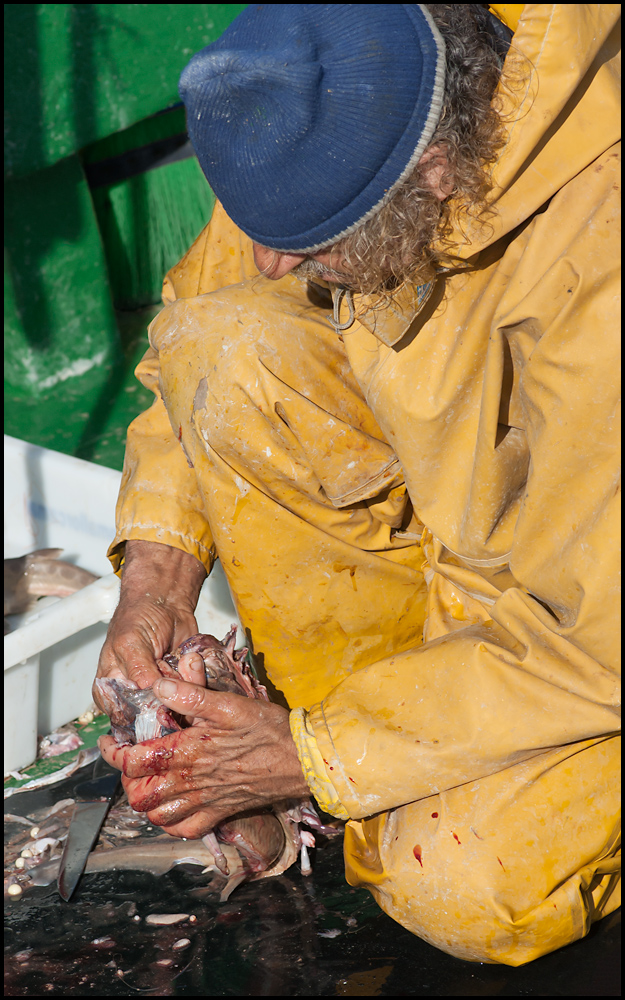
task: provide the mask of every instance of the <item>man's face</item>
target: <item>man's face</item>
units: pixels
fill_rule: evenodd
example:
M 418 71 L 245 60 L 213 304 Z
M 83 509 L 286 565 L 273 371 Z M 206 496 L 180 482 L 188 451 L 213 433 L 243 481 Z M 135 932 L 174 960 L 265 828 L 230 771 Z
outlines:
M 358 283 L 350 273 L 341 253 L 340 245 L 310 254 L 286 253 L 271 250 L 254 242 L 253 247 L 255 263 L 260 272 L 272 280 L 277 280 L 291 272 L 302 278 L 318 278 L 350 288 L 358 288 Z M 427 186 L 438 201 L 442 202 L 452 193 L 453 182 L 448 175 L 448 163 L 446 150 L 440 145 L 434 144 L 426 150 L 419 161 L 423 183 Z M 419 234 L 415 232 L 415 241 L 419 239 Z
M 340 270 L 342 259 L 339 251 L 334 249 L 324 250 L 309 255 L 305 254 L 285 253 L 272 250 L 254 243 L 253 247 L 255 264 L 261 273 L 272 280 L 276 280 L 291 272 L 301 278 L 316 278 L 350 287 L 350 275 Z

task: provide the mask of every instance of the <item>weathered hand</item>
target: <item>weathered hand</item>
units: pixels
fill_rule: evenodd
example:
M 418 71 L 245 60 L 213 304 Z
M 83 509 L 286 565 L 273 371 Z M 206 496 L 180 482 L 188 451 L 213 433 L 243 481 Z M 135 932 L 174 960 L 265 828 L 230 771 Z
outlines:
M 189 683 L 162 679 L 154 685 L 154 691 L 167 707 L 196 721 L 189 729 L 133 746 L 118 747 L 111 736 L 100 738 L 100 750 L 107 761 L 124 772 L 123 784 L 133 809 L 147 813 L 150 822 L 176 837 L 198 838 L 212 830 L 219 822 L 245 811 L 261 809 L 288 798 L 306 798 L 310 795 L 290 732 L 288 711 L 279 705 L 228 693 L 214 692 Z M 175 694 L 166 693 L 168 684 L 173 684 Z
M 123 572 L 119 605 L 111 621 L 98 666 L 97 677 L 124 678 L 132 680 L 141 688 L 149 687 L 160 676 L 157 661 L 187 638 L 197 632 L 194 609 L 206 571 L 199 561 L 187 553 L 164 544 L 130 540 L 126 546 L 126 560 Z M 183 676 L 189 680 L 199 680 L 199 670 L 196 675 L 183 671 Z M 97 703 L 99 695 L 95 686 L 92 694 Z

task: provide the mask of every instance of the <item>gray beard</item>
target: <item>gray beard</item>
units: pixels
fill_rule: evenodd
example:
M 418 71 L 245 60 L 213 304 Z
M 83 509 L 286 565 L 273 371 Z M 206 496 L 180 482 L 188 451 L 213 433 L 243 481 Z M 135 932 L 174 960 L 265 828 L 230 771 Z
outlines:
M 350 280 L 349 276 L 333 269 L 329 266 L 325 265 L 314 259 L 308 259 L 303 261 L 293 269 L 291 273 L 302 280 L 307 280 L 317 278 L 324 280 L 324 275 L 329 275 L 342 285 L 346 287 L 350 287 Z

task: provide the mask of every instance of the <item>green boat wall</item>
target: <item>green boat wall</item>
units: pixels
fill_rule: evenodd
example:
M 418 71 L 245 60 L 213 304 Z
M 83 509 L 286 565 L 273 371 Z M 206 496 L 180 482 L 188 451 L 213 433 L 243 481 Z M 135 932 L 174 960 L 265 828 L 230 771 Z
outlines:
M 122 464 L 126 426 L 152 399 L 134 379 L 133 371 L 147 344 L 146 326 L 158 310 L 162 278 L 210 219 L 214 198 L 189 145 L 177 89 L 179 74 L 194 53 L 217 37 L 247 4 L 6 4 L 5 9 L 5 431 L 15 437 L 118 469 Z

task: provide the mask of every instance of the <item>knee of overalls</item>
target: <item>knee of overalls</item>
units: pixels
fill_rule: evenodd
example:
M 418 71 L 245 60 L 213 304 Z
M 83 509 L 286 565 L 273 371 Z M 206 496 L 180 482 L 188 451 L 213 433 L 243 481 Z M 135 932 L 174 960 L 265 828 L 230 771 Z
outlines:
M 407 929 L 442 950 L 464 960 L 519 966 L 583 937 L 594 923 L 620 906 L 620 736 L 612 736 L 547 751 L 508 769 L 368 819 L 348 823 L 344 847 L 348 882 L 367 887 L 384 910 Z
M 196 298 L 177 301 L 161 313 L 150 330 L 151 344 L 158 353 L 161 390 L 173 428 L 192 464 L 215 546 L 255 653 L 262 654 L 269 677 L 293 705 L 308 705 L 321 698 L 348 673 L 397 648 L 420 643 L 425 593 L 419 544 L 394 534 L 410 511 L 401 466 L 378 426 L 353 375 L 340 340 L 321 305 L 310 301 L 305 285 L 293 278 L 272 283 L 261 277 Z
M 302 495 L 333 510 L 376 497 L 403 483 L 403 473 L 354 376 L 341 340 L 329 322 L 330 306 L 302 282 L 289 276 L 275 283 L 259 277 L 210 294 L 175 301 L 158 316 L 150 330 L 150 340 L 159 357 L 160 389 L 174 430 L 193 464 L 201 451 L 217 455 L 238 475 L 282 503 L 289 494 Z M 400 526 L 405 501 L 401 511 L 392 510 L 393 527 Z

